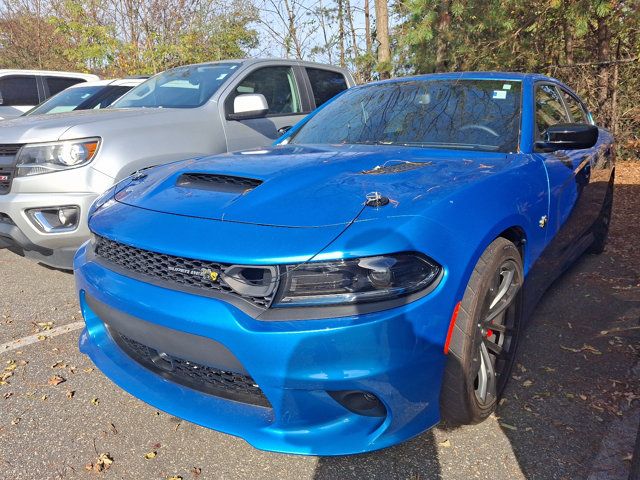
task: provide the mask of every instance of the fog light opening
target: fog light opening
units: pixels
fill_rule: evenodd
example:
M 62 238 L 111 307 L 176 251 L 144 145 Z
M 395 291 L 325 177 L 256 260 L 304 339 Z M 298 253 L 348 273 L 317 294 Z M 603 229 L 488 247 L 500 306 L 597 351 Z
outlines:
M 62 206 L 60 207 L 54 207 L 31 209 L 27 210 L 26 213 L 31 222 L 41 231 L 45 233 L 55 233 L 73 231 L 78 227 L 80 209 L 76 206 Z
M 343 390 L 339 391 L 328 391 L 329 395 L 337 402 L 350 411 L 359 415 L 374 417 L 384 417 L 387 413 L 386 408 L 382 402 L 373 394 L 369 392 L 352 390 Z

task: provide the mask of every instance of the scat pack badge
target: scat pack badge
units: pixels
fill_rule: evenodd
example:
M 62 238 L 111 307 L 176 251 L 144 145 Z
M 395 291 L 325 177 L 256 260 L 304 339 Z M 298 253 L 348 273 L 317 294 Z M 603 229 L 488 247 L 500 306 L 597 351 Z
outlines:
M 172 266 L 168 266 L 168 270 L 172 272 L 176 272 L 193 276 L 197 276 L 208 279 L 213 282 L 217 281 L 219 277 L 219 273 L 217 271 L 205 268 L 197 269 L 190 269 Z

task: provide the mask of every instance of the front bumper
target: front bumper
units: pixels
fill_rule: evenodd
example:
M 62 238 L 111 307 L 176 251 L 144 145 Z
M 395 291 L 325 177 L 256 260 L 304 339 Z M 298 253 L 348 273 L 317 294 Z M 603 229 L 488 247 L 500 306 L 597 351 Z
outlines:
M 136 280 L 111 271 L 88 257 L 84 245 L 78 252 L 75 263 L 76 279 L 86 327 L 80 338 L 80 347 L 108 377 L 131 394 L 162 410 L 203 426 L 241 437 L 257 448 L 287 453 L 326 455 L 352 454 L 384 448 L 408 439 L 433 426 L 439 421 L 439 394 L 446 358 L 443 347 L 451 306 L 441 291 L 444 281 L 429 295 L 403 306 L 384 311 L 333 319 L 278 322 L 256 320 L 230 304 L 216 299 L 167 289 Z M 220 367 L 241 370 L 252 378 L 269 401 L 266 407 L 209 394 L 174 382 L 138 363 L 119 346 L 110 332 L 111 318 L 101 318 L 96 309 L 104 316 L 119 312 L 145 324 L 147 328 L 174 331 L 177 336 L 189 335 L 224 347 L 232 356 L 219 359 Z M 331 397 L 329 391 L 355 390 L 373 393 L 385 404 L 386 416 L 367 416 L 353 413 Z
M 113 179 L 89 167 L 85 167 L 50 174 L 17 178 L 13 180 L 11 192 L 0 196 L 0 248 L 7 248 L 14 252 L 56 268 L 69 269 L 73 268 L 73 257 L 78 248 L 90 235 L 87 219 L 87 212 L 95 198 L 113 183 Z M 54 207 L 75 206 L 80 208 L 79 223 L 75 230 L 66 232 L 46 233 L 38 229 L 25 212 L 30 209 Z

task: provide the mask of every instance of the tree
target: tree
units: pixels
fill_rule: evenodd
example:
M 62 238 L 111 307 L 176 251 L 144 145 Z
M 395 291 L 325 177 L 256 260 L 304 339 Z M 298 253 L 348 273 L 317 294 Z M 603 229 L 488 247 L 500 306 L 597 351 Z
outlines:
M 389 17 L 387 0 L 375 0 L 376 22 L 376 38 L 379 44 L 378 49 L 378 60 L 377 69 L 381 78 L 389 78 L 391 71 L 391 56 L 389 32 Z

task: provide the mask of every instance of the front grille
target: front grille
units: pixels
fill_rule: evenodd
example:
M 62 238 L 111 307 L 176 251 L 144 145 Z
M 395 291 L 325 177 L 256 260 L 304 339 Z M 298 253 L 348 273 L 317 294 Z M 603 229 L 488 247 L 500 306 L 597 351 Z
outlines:
M 0 156 L 15 156 L 20 149 L 23 145 L 21 144 L 0 144 Z
M 240 402 L 265 407 L 272 407 L 260 388 L 251 377 L 243 374 L 221 370 L 216 368 L 193 362 L 171 355 L 159 352 L 155 349 L 130 338 L 110 328 L 111 335 L 123 351 L 134 360 L 146 368 L 169 380 L 182 385 L 205 393 Z
M 259 186 L 263 181 L 244 177 L 217 174 L 195 173 L 186 173 L 179 176 L 176 185 L 181 187 L 192 188 L 230 193 L 243 193 L 251 190 Z
M 174 256 L 150 251 L 130 246 L 101 237 L 97 237 L 94 249 L 96 255 L 130 272 L 134 275 L 140 275 L 161 281 L 163 285 L 174 289 L 183 290 L 187 287 L 205 292 L 217 292 L 231 295 L 245 300 L 260 308 L 268 308 L 275 295 L 275 289 L 270 295 L 257 297 L 239 294 L 226 284 L 220 275 L 229 265 L 214 262 Z
M 6 194 L 10 191 L 15 169 L 15 157 L 22 146 L 22 144 L 0 144 L 0 194 Z

